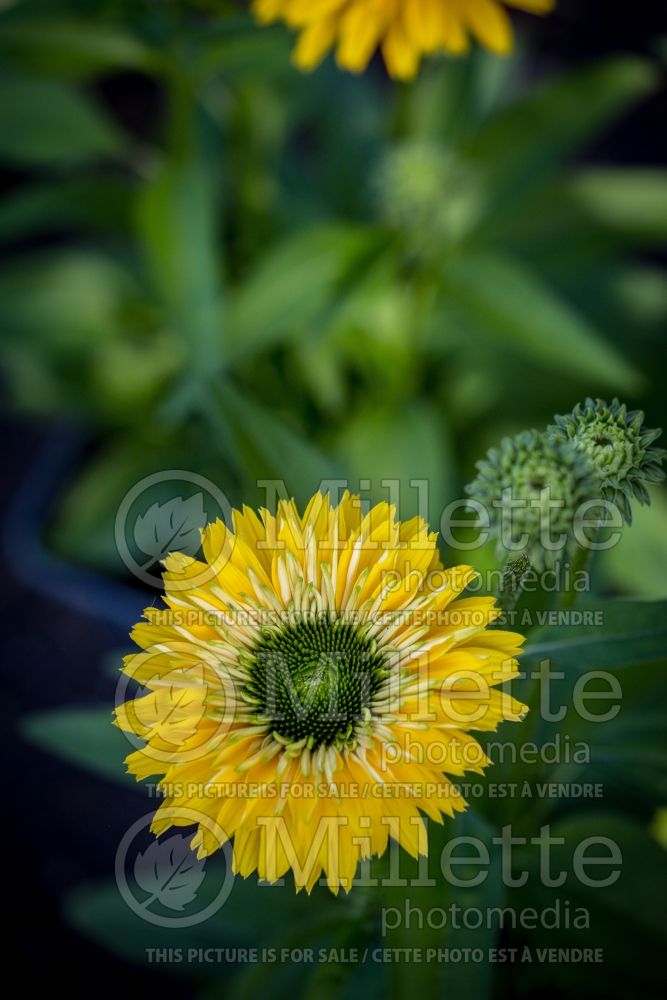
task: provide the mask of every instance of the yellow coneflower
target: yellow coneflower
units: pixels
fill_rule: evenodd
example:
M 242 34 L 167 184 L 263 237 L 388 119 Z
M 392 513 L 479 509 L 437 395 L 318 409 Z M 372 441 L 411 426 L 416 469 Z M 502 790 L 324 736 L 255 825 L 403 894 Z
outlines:
M 281 20 L 300 32 L 294 55 L 296 66 L 309 71 L 335 46 L 338 65 L 353 72 L 362 72 L 379 45 L 389 74 L 400 79 L 409 79 L 416 73 L 422 56 L 439 50 L 459 55 L 468 48 L 470 34 L 492 51 L 502 54 L 509 52 L 512 46 L 512 26 L 504 5 L 541 14 L 551 12 L 556 0 L 253 0 L 253 9 L 259 21 L 265 23 Z
M 300 516 L 293 500 L 280 502 L 275 516 L 266 510 L 234 512 L 232 532 L 220 520 L 203 529 L 204 562 L 176 553 L 165 560 L 166 609 L 148 608 L 132 635 L 143 651 L 128 656 L 123 670 L 149 691 L 117 708 L 117 725 L 143 743 L 126 761 L 137 780 L 158 774 L 164 798 L 151 827 L 158 836 L 171 825 L 192 825 L 194 812 L 203 817 L 191 844 L 203 858 L 233 838 L 234 869 L 245 877 L 257 869 L 260 879 L 275 881 L 293 869 L 296 887 L 310 890 L 324 871 L 330 889 L 350 888 L 359 861 L 385 852 L 390 835 L 413 856 L 427 853 L 424 815 L 438 822 L 467 805 L 453 781 L 469 769 L 479 773 L 490 762 L 469 730 L 493 731 L 502 720 L 520 720 L 525 708 L 496 686 L 515 676 L 521 635 L 487 627 L 498 615 L 492 598 L 459 596 L 477 574 L 469 567 L 442 568 L 434 535 L 420 517 L 398 522 L 394 508 L 385 502 L 365 510 L 359 498 L 346 492 L 337 505 L 318 492 Z

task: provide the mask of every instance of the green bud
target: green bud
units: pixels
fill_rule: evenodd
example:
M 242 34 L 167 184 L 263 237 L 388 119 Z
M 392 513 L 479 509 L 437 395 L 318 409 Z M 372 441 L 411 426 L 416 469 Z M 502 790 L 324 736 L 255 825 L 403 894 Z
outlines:
M 485 459 L 477 463 L 478 476 L 466 487 L 467 494 L 483 505 L 488 514 L 491 534 L 496 540 L 496 555 L 500 559 L 525 555 L 534 569 L 539 572 L 554 565 L 558 560 L 571 557 L 577 546 L 574 529 L 576 515 L 583 502 L 600 497 L 597 484 L 586 459 L 568 444 L 550 440 L 535 430 L 530 430 L 513 437 L 504 438 L 499 447 L 490 449 Z
M 388 152 L 376 172 L 374 187 L 381 217 L 389 226 L 402 234 L 410 251 L 416 254 L 436 252 L 441 245 L 455 241 L 469 230 L 478 217 L 481 205 L 480 190 L 476 173 L 444 148 L 433 143 L 409 141 L 395 147 Z
M 644 412 L 630 411 L 615 398 L 609 406 L 604 400 L 587 398 L 584 404 L 578 403 L 570 414 L 556 416 L 554 425 L 548 427 L 547 434 L 554 443 L 568 443 L 586 458 L 596 477 L 603 498 L 617 506 L 628 524 L 632 520 L 631 502 L 634 498 L 641 504 L 650 504 L 650 498 L 646 486 L 660 482 L 666 477 L 661 465 L 666 453 L 664 449 L 651 447 L 661 433 L 660 429 L 651 430 L 644 427 Z

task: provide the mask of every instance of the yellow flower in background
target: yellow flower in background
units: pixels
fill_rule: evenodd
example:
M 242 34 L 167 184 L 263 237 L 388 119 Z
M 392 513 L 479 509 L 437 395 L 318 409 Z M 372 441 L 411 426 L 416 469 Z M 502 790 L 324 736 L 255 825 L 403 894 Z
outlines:
M 523 638 L 516 633 L 486 627 L 499 615 L 492 598 L 459 596 L 477 574 L 469 567 L 442 568 L 435 537 L 421 517 L 399 523 L 394 507 L 384 502 L 366 510 L 358 498 L 346 492 L 337 506 L 318 492 L 300 516 L 293 501 L 280 502 L 275 516 L 266 510 L 234 512 L 232 532 L 219 520 L 203 529 L 202 544 L 205 561 L 174 553 L 165 562 L 166 609 L 148 608 L 132 635 L 142 650 L 126 658 L 123 671 L 149 691 L 118 707 L 115 722 L 142 745 L 126 759 L 130 772 L 140 779 L 158 774 L 164 798 L 151 827 L 157 836 L 172 825 L 193 826 L 193 815 L 202 816 L 191 845 L 204 858 L 233 838 L 233 870 L 273 882 L 293 869 L 296 888 L 311 890 L 323 872 L 332 891 L 350 889 L 359 861 L 385 852 L 390 836 L 414 856 L 428 852 L 424 815 L 438 822 L 467 806 L 453 782 L 467 771 L 481 772 L 489 761 L 470 731 L 494 731 L 502 720 L 520 721 L 526 708 L 496 686 L 517 675 L 516 658 Z
M 281 20 L 300 32 L 294 55 L 296 65 L 303 70 L 312 70 L 334 46 L 339 67 L 358 73 L 365 69 L 376 49 L 380 46 L 388 72 L 397 79 L 409 79 L 415 75 L 422 56 L 439 51 L 458 54 L 467 50 L 472 35 L 491 51 L 501 54 L 509 53 L 512 46 L 512 27 L 505 5 L 539 14 L 551 12 L 556 0 L 253 0 L 253 9 L 259 21 L 266 23 Z

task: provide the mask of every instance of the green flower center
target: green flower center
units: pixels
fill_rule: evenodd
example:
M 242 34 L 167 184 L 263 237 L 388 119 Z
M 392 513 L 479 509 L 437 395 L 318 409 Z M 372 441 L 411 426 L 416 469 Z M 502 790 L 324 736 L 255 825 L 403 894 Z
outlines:
M 621 479 L 629 473 L 635 461 L 635 442 L 626 429 L 608 422 L 595 421 L 587 427 L 581 430 L 575 442 L 587 456 L 600 477 L 617 474 Z
M 377 651 L 376 644 L 355 625 L 343 620 L 323 616 L 315 618 L 310 617 L 266 633 L 251 653 L 250 678 L 245 687 L 245 694 L 256 704 L 261 715 L 270 719 L 274 733 L 289 743 L 305 740 L 312 750 L 322 744 L 341 747 L 351 740 L 357 723 L 369 718 L 369 707 L 386 674 L 385 657 Z
M 545 510 L 556 511 L 548 504 L 560 501 L 569 510 L 576 485 L 570 472 L 567 467 L 548 462 L 537 456 L 523 465 L 518 465 L 513 469 L 511 491 L 511 501 L 522 500 L 528 505 L 522 508 L 514 508 L 515 519 L 521 530 L 525 530 L 527 523 L 536 528 L 540 525 L 540 511 Z

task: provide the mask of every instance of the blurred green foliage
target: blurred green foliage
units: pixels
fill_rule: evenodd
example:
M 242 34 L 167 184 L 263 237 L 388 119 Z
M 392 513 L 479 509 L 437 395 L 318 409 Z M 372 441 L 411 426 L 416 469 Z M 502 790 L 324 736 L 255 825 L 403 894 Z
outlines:
M 256 478 L 278 476 L 302 503 L 325 476 L 427 478 L 431 484 L 431 516 L 461 489 L 479 455 L 505 432 L 544 423 L 585 394 L 619 395 L 645 406 L 654 425 L 665 406 L 651 376 L 664 359 L 667 283 L 648 255 L 667 235 L 667 172 L 591 165 L 584 157 L 593 140 L 656 88 L 660 71 L 646 60 L 618 56 L 560 77 L 533 81 L 521 59 L 501 61 L 479 50 L 462 60 L 432 62 L 411 87 L 390 86 L 380 76 L 348 77 L 328 65 L 307 78 L 290 68 L 287 32 L 256 27 L 223 4 L 37 1 L 12 5 L 0 14 L 0 157 L 15 180 L 0 203 L 0 240 L 8 257 L 0 282 L 4 364 L 11 394 L 21 407 L 81 419 L 95 428 L 101 447 L 54 512 L 51 543 L 68 557 L 120 570 L 110 528 L 121 497 L 139 477 L 166 466 L 196 468 L 218 481 L 233 503 L 258 501 Z M 621 589 L 664 595 L 667 575 L 649 546 L 639 560 L 648 576 Z M 667 525 L 651 515 L 664 549 Z M 620 585 L 611 559 L 608 580 Z M 404 511 L 417 503 L 406 490 Z

